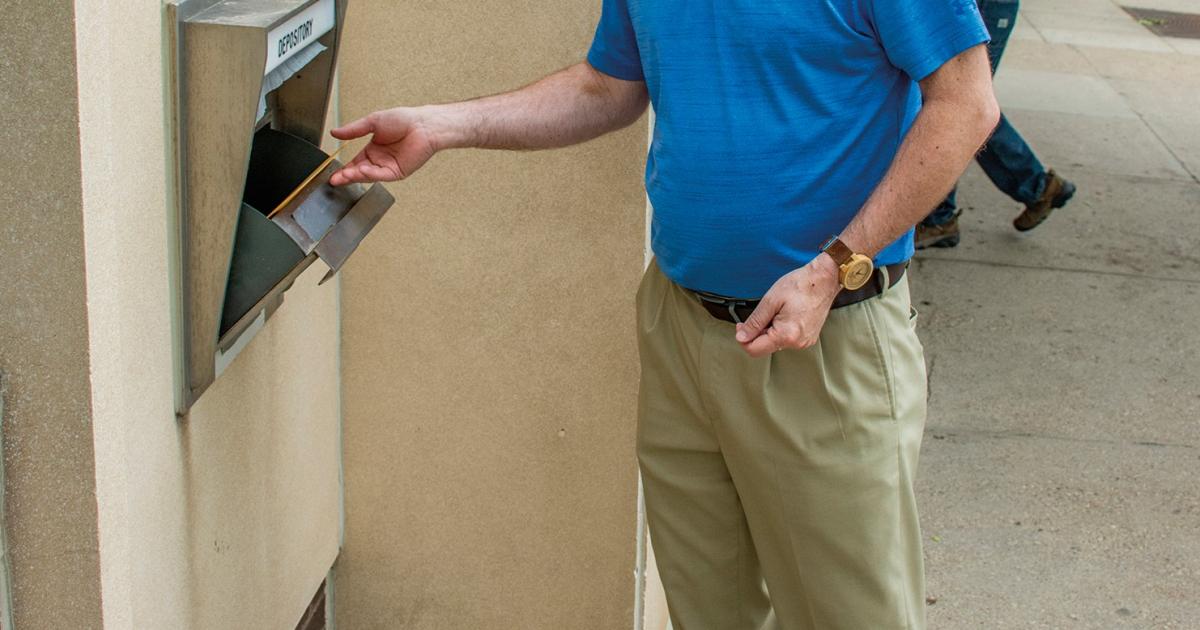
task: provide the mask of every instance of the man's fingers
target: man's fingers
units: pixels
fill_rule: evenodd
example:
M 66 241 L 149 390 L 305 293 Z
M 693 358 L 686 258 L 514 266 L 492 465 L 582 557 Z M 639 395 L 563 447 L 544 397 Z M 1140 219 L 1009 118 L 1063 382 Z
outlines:
M 372 177 L 373 174 L 369 168 L 375 166 L 371 160 L 367 155 L 367 148 L 363 148 L 357 155 L 331 176 L 330 183 L 335 186 L 339 186 L 349 183 L 361 183 L 369 181 L 378 181 Z
M 366 181 L 374 182 L 389 181 L 396 181 L 401 178 L 394 169 L 383 167 L 370 162 L 363 162 L 358 168 L 358 172 L 362 174 Z
M 331 131 L 331 135 L 342 140 L 349 140 L 361 137 L 373 132 L 374 128 L 371 115 L 359 119 L 335 129 Z
M 764 357 L 783 349 L 783 345 L 774 329 L 768 329 L 765 334 L 762 334 L 748 342 L 742 344 L 745 351 L 753 357 Z
M 780 305 L 772 297 L 771 293 L 768 293 L 744 323 L 737 327 L 736 340 L 743 344 L 753 341 L 769 328 L 774 318 L 780 309 Z
M 397 167 L 380 166 L 361 154 L 349 163 L 330 177 L 331 185 L 338 186 L 350 183 L 358 183 L 396 181 L 404 177 Z
M 351 183 L 364 181 L 360 172 L 357 164 L 351 163 L 332 174 L 329 181 L 332 186 L 339 186 Z

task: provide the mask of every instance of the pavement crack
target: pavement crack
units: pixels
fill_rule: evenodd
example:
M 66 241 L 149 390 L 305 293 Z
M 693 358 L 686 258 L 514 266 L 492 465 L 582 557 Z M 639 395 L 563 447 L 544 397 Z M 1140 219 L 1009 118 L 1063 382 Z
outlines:
M 1196 183 L 1200 183 L 1200 178 L 1177 153 L 1148 121 L 1141 111 L 1136 108 L 1128 96 L 1109 81 L 1110 77 L 1085 53 L 1075 43 L 1068 46 L 1081 56 L 1097 76 L 1101 78 L 1108 86 L 1116 91 L 1130 111 L 1134 113 L 1145 128 L 1151 133 L 1185 173 Z
M 1121 446 L 1133 446 L 1153 448 L 1160 448 L 1193 450 L 1197 448 L 1196 444 L 1164 442 L 1141 440 L 1120 440 L 1097 438 L 1087 438 L 1022 431 L 952 430 L 930 427 L 927 431 L 934 439 L 941 440 L 958 437 L 972 437 L 990 439 L 1031 439 L 1075 443 L 1098 444 Z
M 955 257 L 945 257 L 925 254 L 921 260 L 942 262 L 972 264 L 995 267 L 1039 271 L 1069 273 L 1085 275 L 1096 275 L 1143 280 L 1151 280 L 1170 283 L 1193 285 L 1200 285 L 1200 280 L 1187 278 L 1179 278 L 1149 274 L 1098 269 L 1085 269 L 1066 267 L 1035 265 Z
M 1158 140 L 1160 144 L 1176 162 L 1179 167 L 1189 175 L 1194 182 L 1200 183 L 1200 178 L 1164 139 L 1152 125 L 1148 122 L 1143 114 L 1137 110 L 1133 110 L 1135 114 L 1142 123 L 1145 128 Z

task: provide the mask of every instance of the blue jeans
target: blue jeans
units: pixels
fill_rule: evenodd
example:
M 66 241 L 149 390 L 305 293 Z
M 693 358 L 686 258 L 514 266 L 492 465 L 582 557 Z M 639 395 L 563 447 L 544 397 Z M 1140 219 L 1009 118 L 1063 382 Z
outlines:
M 1017 131 L 1002 113 L 998 126 L 976 159 L 984 172 L 997 188 L 1018 202 L 1028 204 L 1037 200 L 1045 190 L 1046 174 L 1044 167 Z M 980 9 L 992 39 L 988 46 L 993 75 L 998 66 L 1016 21 L 1020 0 L 979 0 Z M 945 200 L 922 222 L 926 225 L 941 225 L 951 220 L 956 214 L 956 190 L 952 190 Z

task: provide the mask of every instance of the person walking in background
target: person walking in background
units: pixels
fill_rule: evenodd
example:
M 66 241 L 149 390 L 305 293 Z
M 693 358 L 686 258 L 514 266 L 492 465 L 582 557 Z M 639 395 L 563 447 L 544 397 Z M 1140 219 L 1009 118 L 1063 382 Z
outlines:
M 1025 208 L 1012 224 L 1019 231 L 1029 231 L 1041 224 L 1053 210 L 1064 206 L 1076 192 L 1075 184 L 1060 177 L 1053 169 L 1046 170 L 1033 151 L 1003 114 L 997 128 L 975 160 L 997 188 L 1016 201 L 1025 204 Z M 960 242 L 959 211 L 956 204 L 956 191 L 952 190 L 946 198 L 916 229 L 915 245 L 917 249 L 932 247 L 954 247 Z M 1019 0 L 979 0 L 979 8 L 991 37 L 988 49 L 993 75 L 997 69 L 1018 16 Z

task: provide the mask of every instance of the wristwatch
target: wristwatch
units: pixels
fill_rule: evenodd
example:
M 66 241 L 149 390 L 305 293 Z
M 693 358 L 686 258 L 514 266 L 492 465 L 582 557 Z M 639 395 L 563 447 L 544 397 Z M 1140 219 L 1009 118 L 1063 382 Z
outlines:
M 854 252 L 837 237 L 833 236 L 821 247 L 821 251 L 829 255 L 839 267 L 839 283 L 845 290 L 856 290 L 864 286 L 871 277 L 874 270 L 873 262 L 869 257 Z

